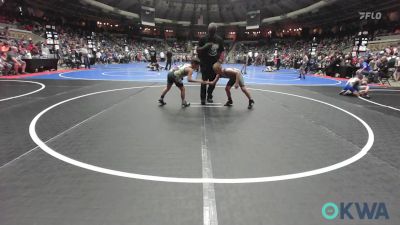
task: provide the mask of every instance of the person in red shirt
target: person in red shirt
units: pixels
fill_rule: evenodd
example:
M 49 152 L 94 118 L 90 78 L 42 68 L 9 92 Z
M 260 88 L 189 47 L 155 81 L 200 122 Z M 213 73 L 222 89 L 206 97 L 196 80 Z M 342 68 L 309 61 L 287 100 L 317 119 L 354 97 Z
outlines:
M 357 56 L 356 56 L 352 58 L 352 65 L 356 65 L 359 61 L 359 60 Z
M 32 51 L 35 47 L 35 45 L 34 45 L 32 40 L 31 39 L 27 47 L 28 52 L 29 51 Z
M 3 52 L 8 52 L 10 49 L 9 43 L 8 42 L 4 42 L 4 43 L 1 47 L 0 51 Z

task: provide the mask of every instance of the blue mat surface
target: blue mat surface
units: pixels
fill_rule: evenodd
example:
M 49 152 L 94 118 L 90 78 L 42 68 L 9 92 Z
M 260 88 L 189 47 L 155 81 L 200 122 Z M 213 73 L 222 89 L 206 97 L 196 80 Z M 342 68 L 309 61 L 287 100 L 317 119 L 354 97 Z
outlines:
M 162 71 L 158 72 L 150 71 L 146 68 L 147 64 L 145 63 L 135 63 L 133 64 L 120 64 L 98 65 L 91 70 L 75 71 L 57 74 L 30 77 L 26 79 L 51 79 L 84 80 L 99 80 L 120 81 L 165 82 L 166 80 L 167 71 Z M 259 84 L 282 85 L 314 86 L 342 86 L 344 82 L 332 79 L 312 76 L 306 76 L 305 80 L 298 79 L 298 71 L 293 69 L 283 69 L 273 72 L 262 72 L 264 67 L 249 66 L 247 69 L 247 73 L 244 77 L 247 84 Z M 238 64 L 224 64 L 223 68 L 236 68 L 241 69 L 242 65 Z M 222 84 L 226 83 L 227 79 L 221 79 L 220 83 Z M 196 73 L 194 77 L 198 77 Z

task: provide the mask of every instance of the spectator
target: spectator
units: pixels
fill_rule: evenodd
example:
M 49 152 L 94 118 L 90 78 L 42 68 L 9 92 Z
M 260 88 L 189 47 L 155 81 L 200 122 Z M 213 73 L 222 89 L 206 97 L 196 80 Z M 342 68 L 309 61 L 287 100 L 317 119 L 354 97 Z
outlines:
M 8 42 L 4 42 L 2 46 L 1 47 L 0 51 L 3 52 L 8 52 L 10 50 L 10 46 Z
M 5 52 L 0 52 L 0 76 L 7 75 L 8 75 L 11 69 L 12 69 L 12 65 L 8 63 L 7 62 L 7 53 Z
M 168 50 L 166 56 L 167 54 L 167 61 L 166 65 L 165 70 L 170 70 L 172 65 L 172 55 L 173 57 L 171 49 L 170 49 Z
M 376 66 L 376 57 L 372 57 L 371 62 L 370 60 L 369 65 L 370 71 L 375 71 L 377 69 Z
M 22 74 L 26 74 L 25 70 L 26 66 L 26 63 L 22 60 L 21 59 L 21 55 L 18 54 L 18 50 L 17 47 L 14 46 L 10 48 L 10 52 L 7 55 L 7 57 L 6 62 L 12 65 L 12 66 L 16 75 L 20 74 L 19 73 L 20 70 Z
M 161 51 L 160 54 L 160 58 L 161 62 L 165 62 L 165 55 L 163 51 Z
M 2 36 L 6 38 L 8 41 L 10 37 L 10 33 L 9 28 L 7 25 L 4 29 L 3 34 L 2 32 Z
M 27 50 L 30 51 L 31 51 L 35 48 L 37 47 L 34 45 L 32 40 L 30 38 L 29 43 L 27 47 Z
M 42 54 L 41 55 L 45 58 L 49 58 L 51 57 L 50 53 L 50 49 L 48 47 L 46 43 L 44 43 L 42 48 L 41 51 Z
M 376 81 L 376 79 L 380 80 L 381 82 L 382 83 L 381 79 L 387 76 L 388 74 L 388 61 L 386 56 L 384 56 L 378 61 L 377 65 L 378 71 L 374 73 L 375 77 L 374 81 Z
M 101 62 L 102 53 L 99 51 L 96 53 L 96 62 L 99 63 Z
M 398 52 L 396 52 L 395 55 L 396 59 L 395 70 L 394 78 L 396 81 L 400 81 L 400 57 L 398 56 Z
M 86 45 L 84 45 L 80 50 L 80 52 L 82 56 L 82 59 L 84 60 L 82 60 L 85 66 L 85 69 L 90 69 L 90 61 L 88 55 L 89 55 L 88 48 L 87 50 Z

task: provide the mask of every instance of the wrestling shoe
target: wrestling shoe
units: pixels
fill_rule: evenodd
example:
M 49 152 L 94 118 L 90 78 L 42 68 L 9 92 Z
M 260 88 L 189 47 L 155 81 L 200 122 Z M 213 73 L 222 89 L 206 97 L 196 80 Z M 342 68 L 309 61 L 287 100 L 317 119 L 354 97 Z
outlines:
M 371 97 L 367 94 L 363 95 L 362 97 L 366 99 L 370 99 Z
M 225 106 L 232 106 L 233 102 L 232 100 L 228 100 L 224 105 Z
M 158 101 L 160 104 L 160 106 L 162 106 L 166 105 L 166 101 L 165 103 L 164 101 L 161 97 Z
M 185 101 L 185 102 L 182 103 L 182 108 L 185 108 L 190 106 L 190 103 L 189 103 Z
M 252 109 L 252 108 L 254 104 L 255 103 L 253 99 L 249 100 L 249 102 L 248 109 Z
M 353 95 L 353 93 L 349 90 L 346 91 L 342 94 L 346 96 Z

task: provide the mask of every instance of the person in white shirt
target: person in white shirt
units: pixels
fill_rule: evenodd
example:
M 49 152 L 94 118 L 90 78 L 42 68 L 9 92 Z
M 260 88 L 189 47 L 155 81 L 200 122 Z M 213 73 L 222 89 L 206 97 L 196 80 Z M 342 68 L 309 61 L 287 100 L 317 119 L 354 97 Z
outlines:
M 82 53 L 82 59 L 84 60 L 82 60 L 84 64 L 86 69 L 90 69 L 90 62 L 88 54 L 89 56 L 88 48 L 87 50 L 86 46 L 83 46 L 80 50 L 81 55 Z
M 252 64 L 253 62 L 253 60 L 254 54 L 251 50 L 248 54 L 247 64 L 248 66 Z
M 162 52 L 161 50 L 160 55 L 161 62 L 164 62 L 165 60 L 165 55 L 163 51 Z
M 144 58 L 147 60 L 145 61 L 149 61 L 149 51 L 146 47 L 145 49 L 144 52 Z
M 101 59 L 102 54 L 101 53 L 100 51 L 96 53 L 96 61 L 99 63 Z
M 87 57 L 88 53 L 88 49 L 84 46 L 80 49 L 80 53 L 84 56 L 86 55 Z
M 45 58 L 50 58 L 50 51 L 47 45 L 48 44 L 43 44 L 42 51 L 42 56 Z
M 32 59 L 32 55 L 29 51 L 25 54 L 24 58 L 27 59 Z
M 400 81 L 400 57 L 398 56 L 398 52 L 396 52 L 395 55 L 396 59 L 395 66 L 394 78 L 396 81 Z

